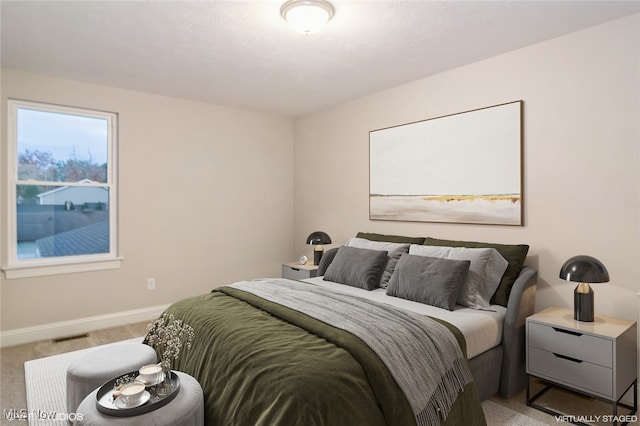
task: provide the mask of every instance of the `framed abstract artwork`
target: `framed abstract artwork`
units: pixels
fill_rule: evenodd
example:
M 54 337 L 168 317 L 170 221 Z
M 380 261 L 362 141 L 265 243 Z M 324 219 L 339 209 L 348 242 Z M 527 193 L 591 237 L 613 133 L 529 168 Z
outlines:
M 439 222 L 522 226 L 522 120 L 523 100 L 507 103 L 372 131 L 370 133 L 370 173 L 369 212 L 371 220 Z

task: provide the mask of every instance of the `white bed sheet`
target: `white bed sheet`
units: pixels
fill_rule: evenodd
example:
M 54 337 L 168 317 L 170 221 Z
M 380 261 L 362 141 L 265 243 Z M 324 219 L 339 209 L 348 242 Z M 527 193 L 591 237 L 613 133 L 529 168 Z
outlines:
M 401 308 L 421 314 L 432 316 L 446 321 L 457 327 L 465 337 L 467 346 L 467 355 L 470 359 L 500 344 L 502 339 L 503 322 L 506 315 L 506 308 L 499 305 L 491 305 L 492 311 L 476 310 L 457 305 L 453 311 L 386 295 L 386 289 L 379 288 L 369 291 L 354 287 L 325 280 L 321 276 L 303 280 L 303 281 L 336 291 L 342 292 Z

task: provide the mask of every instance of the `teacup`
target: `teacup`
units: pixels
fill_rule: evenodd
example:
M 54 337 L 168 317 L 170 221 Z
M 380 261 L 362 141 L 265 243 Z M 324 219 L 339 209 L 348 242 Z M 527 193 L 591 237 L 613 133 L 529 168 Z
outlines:
M 138 380 L 147 383 L 156 383 L 161 380 L 162 368 L 159 364 L 149 364 L 142 366 L 139 370 L 139 375 Z
M 134 381 L 123 386 L 120 390 L 120 396 L 119 396 L 124 404 L 130 406 L 139 403 L 142 397 L 145 390 L 145 384 L 138 381 Z

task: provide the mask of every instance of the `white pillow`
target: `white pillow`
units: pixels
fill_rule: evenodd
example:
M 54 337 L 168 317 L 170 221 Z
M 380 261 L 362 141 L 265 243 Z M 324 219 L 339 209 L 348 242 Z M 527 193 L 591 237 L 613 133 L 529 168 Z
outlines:
M 390 279 L 397 263 L 403 253 L 408 253 L 409 249 L 409 244 L 385 242 L 380 242 L 354 237 L 347 242 L 346 246 L 372 250 L 385 251 L 388 253 L 387 260 L 388 258 L 379 286 L 382 288 L 387 288 Z
M 496 250 L 492 248 L 474 248 L 431 246 L 411 245 L 409 254 L 457 260 L 467 260 L 471 262 L 466 279 L 458 294 L 457 304 L 475 309 L 490 309 L 490 300 L 499 285 L 508 265 L 507 260 Z

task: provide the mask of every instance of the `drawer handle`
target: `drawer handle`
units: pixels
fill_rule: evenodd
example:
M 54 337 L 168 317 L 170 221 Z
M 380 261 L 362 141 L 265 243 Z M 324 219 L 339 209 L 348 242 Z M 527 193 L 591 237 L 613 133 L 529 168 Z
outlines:
M 296 271 L 300 271 L 300 269 L 298 268 L 291 267 L 292 270 Z
M 551 327 L 555 330 L 554 331 L 571 335 L 576 336 L 582 336 L 582 333 L 577 332 L 554 327 Z
M 556 357 L 570 361 L 577 363 L 579 363 L 579 364 L 583 362 L 583 360 L 581 360 L 564 355 L 553 353 Z

